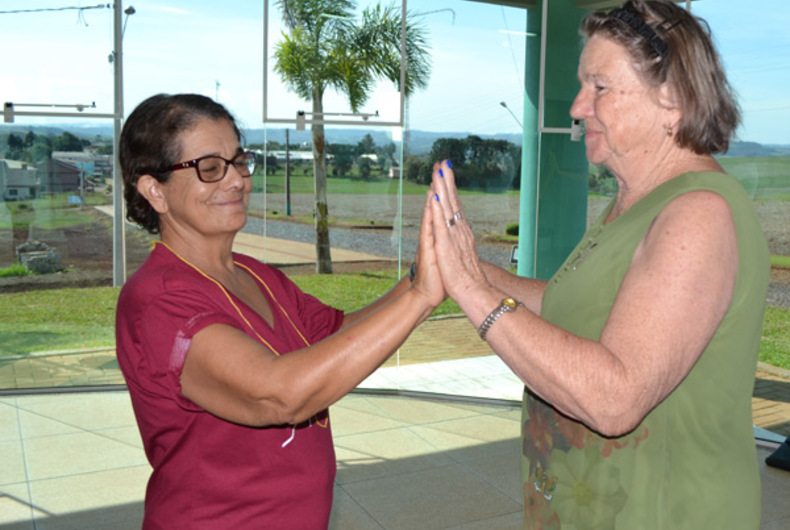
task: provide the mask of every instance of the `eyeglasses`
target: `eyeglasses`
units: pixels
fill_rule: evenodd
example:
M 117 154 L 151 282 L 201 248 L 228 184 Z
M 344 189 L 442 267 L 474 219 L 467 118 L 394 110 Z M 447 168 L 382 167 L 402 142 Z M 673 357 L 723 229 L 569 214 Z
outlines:
M 172 171 L 190 168 L 196 169 L 198 179 L 205 183 L 212 183 L 220 181 L 226 176 L 229 166 L 233 165 L 237 172 L 243 177 L 250 177 L 255 169 L 255 158 L 252 152 L 244 151 L 235 156 L 232 160 L 229 160 L 217 155 L 208 155 L 192 160 L 178 163 L 166 169 L 166 171 Z

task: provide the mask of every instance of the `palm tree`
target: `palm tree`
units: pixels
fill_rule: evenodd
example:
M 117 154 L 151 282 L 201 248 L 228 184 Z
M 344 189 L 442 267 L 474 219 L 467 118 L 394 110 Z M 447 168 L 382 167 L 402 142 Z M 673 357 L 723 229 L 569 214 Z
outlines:
M 387 79 L 392 81 L 409 96 L 416 88 L 426 87 L 430 73 L 430 66 L 426 39 L 422 28 L 414 24 L 413 17 L 407 17 L 406 34 L 406 70 L 405 87 L 400 87 L 401 14 L 395 5 L 384 7 L 378 5 L 364 9 L 359 25 L 353 20 L 357 0 L 277 0 L 277 4 L 282 12 L 284 22 L 289 31 L 275 47 L 275 71 L 282 76 L 288 88 L 304 99 L 312 102 L 312 116 L 320 120 L 323 115 L 323 97 L 326 90 L 332 89 L 345 94 L 353 112 L 357 112 L 367 100 L 377 81 Z M 324 125 L 314 123 L 311 128 L 315 190 L 315 212 L 317 267 L 317 273 L 332 273 L 332 266 L 330 250 L 326 185 L 326 149 Z

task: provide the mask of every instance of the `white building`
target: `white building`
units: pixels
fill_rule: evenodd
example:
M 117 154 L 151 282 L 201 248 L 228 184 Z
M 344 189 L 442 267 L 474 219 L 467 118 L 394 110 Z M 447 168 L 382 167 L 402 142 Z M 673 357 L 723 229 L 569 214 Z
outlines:
M 37 169 L 33 165 L 26 162 L 2 159 L 0 159 L 0 188 L 2 191 L 2 198 L 6 201 L 25 200 L 35 198 L 38 190 L 40 186 L 40 182 Z

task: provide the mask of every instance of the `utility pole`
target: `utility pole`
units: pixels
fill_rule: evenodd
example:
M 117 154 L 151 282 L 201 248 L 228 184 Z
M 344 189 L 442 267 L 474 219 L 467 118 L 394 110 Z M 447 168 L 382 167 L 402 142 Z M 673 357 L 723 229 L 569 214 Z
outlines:
M 126 279 L 125 211 L 125 206 L 123 196 L 123 184 L 119 159 L 119 143 L 124 115 L 123 96 L 123 69 L 122 65 L 123 19 L 122 3 L 118 0 L 114 6 L 114 47 L 112 55 L 114 72 L 114 104 L 113 159 L 113 286 L 120 286 L 124 284 Z M 130 7 L 127 16 L 134 13 L 134 9 Z
M 291 217 L 290 184 L 290 161 L 289 138 L 289 129 L 285 128 L 285 151 L 286 155 L 285 160 L 286 160 L 285 177 L 286 206 L 286 215 Z

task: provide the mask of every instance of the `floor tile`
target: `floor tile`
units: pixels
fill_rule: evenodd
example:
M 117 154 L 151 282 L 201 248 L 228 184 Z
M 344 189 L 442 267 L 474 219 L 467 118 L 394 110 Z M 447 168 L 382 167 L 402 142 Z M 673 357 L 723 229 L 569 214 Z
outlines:
M 447 401 L 355 393 L 342 399 L 332 409 L 338 467 L 334 508 L 330 530 L 432 530 L 516 530 L 521 524 L 520 433 L 520 411 L 518 406 L 495 406 L 478 401 Z M 32 513 L 36 514 L 36 530 L 139 530 L 142 513 L 142 503 L 150 468 L 144 456 L 127 393 L 110 392 L 69 397 L 58 401 L 55 396 L 24 396 L 0 399 L 0 526 L 4 530 L 33 530 Z M 760 530 L 787 530 L 790 526 L 790 473 L 765 467 L 764 459 L 773 449 L 758 450 L 762 476 L 764 523 Z
M 20 440 L 20 435 L 18 411 L 13 401 L 0 403 L 0 442 L 12 441 L 16 441 Z
M 395 473 L 406 473 L 417 470 L 438 467 L 451 464 L 452 460 L 446 455 L 440 452 L 432 445 L 406 428 L 390 430 L 335 438 L 335 445 L 339 471 L 343 470 L 342 474 L 338 472 L 337 484 L 373 479 Z
M 523 530 L 523 520 L 522 509 L 512 513 L 479 521 L 467 523 L 445 529 L 446 530 Z
M 407 426 L 407 424 L 387 416 L 375 413 L 375 407 L 372 412 L 365 412 L 356 407 L 349 407 L 342 403 L 331 407 L 330 414 L 333 434 L 335 438 L 342 436 L 385 430 L 400 428 Z
M 142 519 L 142 503 L 150 469 L 146 466 L 131 467 L 67 476 L 45 480 L 39 480 L 31 482 L 31 490 L 35 505 L 51 515 L 37 522 L 38 529 L 45 530 L 104 527 L 108 524 L 126 523 L 133 522 L 139 529 Z
M 142 450 L 94 433 L 79 432 L 65 435 L 32 438 L 25 441 L 25 449 L 27 453 L 28 474 L 31 481 L 35 481 L 112 469 L 120 469 L 135 466 L 148 466 Z
M 758 447 L 758 463 L 760 468 L 762 488 L 763 524 L 781 522 L 785 523 L 784 529 L 790 529 L 790 492 L 790 472 L 765 465 L 765 459 L 773 452 L 773 448 Z
M 131 447 L 134 447 L 143 450 L 143 445 L 141 436 L 138 428 L 135 424 L 134 426 L 121 427 L 105 429 L 95 432 L 100 435 L 122 443 Z
M 27 482 L 13 484 L 8 484 L 0 486 L 0 527 L 4 530 L 33 530 L 32 516 L 34 509 L 31 505 Z M 36 515 L 43 515 L 43 512 L 36 510 Z
M 521 457 L 521 444 L 519 438 L 512 442 L 507 442 L 500 452 L 493 450 L 487 451 L 478 458 L 469 458 L 462 461 L 464 467 L 474 473 L 481 479 L 490 484 L 498 491 L 520 504 L 523 504 L 523 492 L 522 477 L 520 465 Z M 490 449 L 492 445 L 502 445 L 502 441 L 495 444 L 486 444 L 485 449 Z M 451 456 L 455 455 L 454 451 Z
M 489 486 L 471 472 L 455 464 L 345 485 L 343 489 L 382 525 L 389 530 L 413 530 L 418 528 L 422 530 L 442 529 L 474 521 L 520 512 L 520 505 Z
M 33 412 L 23 409 L 18 410 L 19 417 L 20 429 L 23 437 L 28 440 L 40 437 L 47 437 L 84 432 L 79 427 L 51 415 L 43 415 L 37 412 Z
M 89 393 L 78 393 L 58 394 L 32 397 L 24 402 L 24 406 L 20 407 L 31 415 L 58 421 L 66 426 L 89 431 L 124 426 L 136 425 L 136 421 L 131 408 L 131 403 L 127 392 L 109 392 L 96 395 Z
M 454 406 L 449 400 L 442 401 L 414 398 L 410 399 L 394 396 L 384 396 L 370 399 L 352 401 L 347 405 L 344 398 L 338 405 L 352 407 L 359 410 L 363 409 L 369 413 L 399 421 L 401 424 L 418 425 L 458 418 L 469 417 L 477 414 L 473 409 Z
M 328 530 L 385 530 L 385 528 L 369 515 L 362 506 L 350 497 L 340 485 L 335 487 L 332 512 L 328 528 Z
M 27 478 L 24 447 L 22 441 L 18 440 L 16 441 L 0 442 L 0 457 L 2 460 L 2 465 L 0 465 L 0 486 L 12 484 L 25 483 Z
M 485 442 L 499 441 L 509 439 L 520 436 L 520 427 L 518 422 L 502 417 L 486 414 L 454 419 L 435 423 L 430 426 L 433 429 L 455 434 Z

